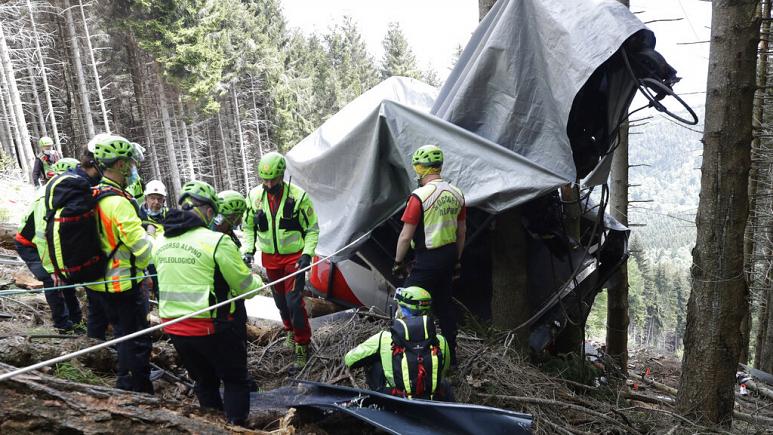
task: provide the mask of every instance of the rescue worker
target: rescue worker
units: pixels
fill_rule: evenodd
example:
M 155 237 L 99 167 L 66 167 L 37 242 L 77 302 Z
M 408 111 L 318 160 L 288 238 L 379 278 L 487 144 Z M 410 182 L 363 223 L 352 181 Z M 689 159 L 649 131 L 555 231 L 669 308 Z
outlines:
M 231 190 L 221 191 L 217 196 L 218 202 L 218 213 L 213 222 L 213 229 L 218 232 L 228 235 L 234 243 L 237 248 L 241 248 L 242 244 L 234 232 L 235 228 L 241 225 L 243 216 L 247 209 L 247 205 L 246 200 L 243 195 L 238 192 Z M 246 309 L 243 298 L 242 300 L 235 301 L 235 318 L 244 320 L 242 333 L 246 341 L 246 328 L 247 316 Z
M 275 281 L 309 266 L 317 245 L 319 233 L 317 218 L 310 198 L 301 188 L 283 180 L 286 167 L 285 157 L 276 152 L 269 152 L 261 158 L 258 167 L 258 174 L 262 183 L 249 193 L 247 201 L 248 209 L 244 226 L 245 244 L 243 250 L 245 262 L 251 265 L 256 248 L 260 247 L 262 264 L 270 281 Z M 293 370 L 298 370 L 306 364 L 308 357 L 308 347 L 311 337 L 311 332 L 303 298 L 305 274 L 276 284 L 272 288 L 272 293 L 287 332 L 286 345 L 294 348 L 296 358 Z
M 433 311 L 439 321 L 440 327 L 450 346 L 452 364 L 456 365 L 456 345 L 457 325 L 452 304 L 452 277 L 461 257 L 464 246 L 466 229 L 466 214 L 465 201 L 461 190 L 442 179 L 441 172 L 444 159 L 442 150 L 437 145 L 424 145 L 417 149 L 412 158 L 412 164 L 420 186 L 411 193 L 402 217 L 403 227 L 397 243 L 393 273 L 398 277 L 405 274 L 406 267 L 405 258 L 409 249 L 413 244 L 415 256 L 415 262 L 404 284 L 406 286 L 417 286 L 427 289 L 433 297 Z
M 241 248 L 241 243 L 233 230 L 242 224 L 243 216 L 247 209 L 247 203 L 245 197 L 237 191 L 230 190 L 226 190 L 218 193 L 218 202 L 219 212 L 214 221 L 214 229 L 219 232 L 229 235 L 237 247 Z
M 158 270 L 160 288 L 159 311 L 162 322 L 167 322 L 261 287 L 262 283 L 243 262 L 239 251 L 229 236 L 209 229 L 218 211 L 218 200 L 213 186 L 201 181 L 190 181 L 183 186 L 179 202 L 183 210 L 170 210 L 164 224 L 165 230 L 154 248 L 154 262 Z M 235 304 L 231 303 L 217 309 L 208 311 L 164 328 L 180 356 L 184 365 L 195 384 L 194 389 L 201 407 L 223 410 L 229 423 L 243 425 L 249 413 L 249 389 L 247 379 L 247 365 L 246 342 L 237 332 L 244 320 L 235 318 Z M 224 385 L 224 393 L 222 398 L 219 389 L 221 379 Z
M 151 180 L 146 186 L 144 192 L 144 202 L 140 208 L 140 217 L 142 221 L 142 226 L 151 237 L 155 238 L 163 233 L 163 221 L 168 211 L 165 203 L 167 192 L 166 188 L 162 181 L 158 180 Z
M 36 156 L 32 173 L 32 181 L 34 186 L 41 186 L 45 185 L 47 181 L 55 175 L 51 166 L 56 163 L 62 157 L 61 154 L 54 149 L 54 142 L 49 136 L 43 136 L 38 140 L 38 145 L 42 152 Z
M 139 215 L 142 222 L 142 226 L 151 237 L 155 239 L 163 234 L 163 222 L 169 209 L 165 205 L 165 201 L 167 194 L 166 186 L 159 180 L 151 180 L 147 185 L 144 191 L 144 201 L 139 211 Z M 142 290 L 148 297 L 152 293 L 157 300 L 158 296 L 158 280 L 155 265 L 151 262 L 147 268 L 148 274 L 151 277 L 145 279 L 142 284 Z
M 107 316 L 116 338 L 148 327 L 147 302 L 139 288 L 140 279 L 151 258 L 152 240 L 142 228 L 137 208 L 124 188 L 133 183 L 138 177 L 136 165 L 139 157 L 133 145 L 123 137 L 115 135 L 103 135 L 95 142 L 93 154 L 104 177 L 96 188 L 110 191 L 114 194 L 103 196 L 98 200 L 96 208 L 99 224 L 99 234 L 103 251 L 111 257 L 107 264 L 104 278 L 99 280 L 107 282 L 87 286 L 87 293 L 100 308 L 96 312 Z M 117 344 L 118 358 L 117 387 L 126 390 L 153 393 L 153 386 L 149 378 L 150 370 L 149 360 L 151 348 L 151 337 L 146 334 Z M 93 318 L 89 310 L 89 330 L 103 319 Z
M 23 218 L 15 238 L 16 250 L 36 279 L 43 283 L 44 288 L 51 288 L 55 286 L 53 277 L 54 267 L 49 257 L 48 246 L 45 235 L 46 224 L 45 185 L 37 189 L 32 204 Z M 43 292 L 51 311 L 53 327 L 63 333 L 72 331 L 79 332 L 83 331 L 81 306 L 76 294 L 76 289 L 72 287 L 59 290 L 50 290 Z M 73 158 L 62 158 L 51 166 L 52 175 L 58 175 L 70 170 L 75 170 L 80 162 Z
M 383 331 L 373 335 L 345 355 L 344 362 L 349 367 L 367 366 L 367 380 L 369 388 L 376 391 L 402 397 L 453 401 L 450 385 L 445 379 L 450 363 L 450 351 L 446 340 L 442 335 L 436 334 L 433 321 L 430 317 L 432 298 L 428 291 L 421 287 L 398 288 L 395 296 L 399 309 L 398 314 L 389 331 Z

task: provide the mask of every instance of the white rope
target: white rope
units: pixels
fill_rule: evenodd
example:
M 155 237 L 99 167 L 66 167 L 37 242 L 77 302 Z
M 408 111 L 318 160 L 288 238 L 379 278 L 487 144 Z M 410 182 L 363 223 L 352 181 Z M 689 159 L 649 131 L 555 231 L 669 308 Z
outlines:
M 333 253 L 312 263 L 308 266 L 282 278 L 264 285 L 258 288 L 232 298 L 207 307 L 167 322 L 138 331 L 86 348 L 25 367 L 14 370 L 6 373 L 0 374 L 0 381 L 6 380 L 18 375 L 80 356 L 103 348 L 111 346 L 160 329 L 180 322 L 187 319 L 231 303 L 237 300 L 243 299 L 264 289 L 275 284 L 285 281 L 299 274 L 304 273 L 313 266 L 319 264 L 353 246 L 370 234 L 367 232 L 352 242 Z

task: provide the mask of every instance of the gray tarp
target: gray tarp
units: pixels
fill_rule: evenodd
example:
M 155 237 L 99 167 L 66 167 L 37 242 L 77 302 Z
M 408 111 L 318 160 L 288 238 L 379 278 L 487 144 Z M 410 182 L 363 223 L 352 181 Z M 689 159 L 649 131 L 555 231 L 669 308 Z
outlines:
M 569 139 L 566 133 L 568 118 L 576 94 L 594 71 L 619 49 L 628 36 L 646 27 L 627 8 L 615 0 L 576 0 L 572 1 L 534 0 L 503 1 L 499 0 L 479 25 L 447 80 L 433 106 L 432 113 L 439 117 L 512 150 L 570 180 L 577 178 Z
M 546 0 L 499 1 L 478 28 L 437 98 L 435 89 L 415 80 L 403 78 L 389 79 L 357 98 L 296 146 L 288 154 L 288 175 L 311 196 L 319 216 L 321 232 L 317 252 L 322 255 L 329 255 L 381 224 L 403 206 L 415 183 L 409 157 L 418 146 L 428 143 L 440 144 L 445 153 L 444 177 L 464 190 L 468 204 L 496 214 L 576 179 L 566 126 L 573 98 L 592 72 L 617 50 L 627 37 L 645 26 L 625 8 L 613 0 L 580 0 L 569 2 Z M 433 103 L 436 116 L 429 113 Z

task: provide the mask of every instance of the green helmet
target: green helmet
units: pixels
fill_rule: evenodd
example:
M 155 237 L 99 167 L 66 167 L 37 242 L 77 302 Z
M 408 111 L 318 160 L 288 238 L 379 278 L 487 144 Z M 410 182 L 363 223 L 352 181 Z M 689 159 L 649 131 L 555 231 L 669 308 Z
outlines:
M 219 213 L 225 216 L 237 215 L 241 215 L 247 210 L 247 204 L 243 195 L 236 191 L 232 190 L 227 190 L 218 193 L 218 209 Z
M 184 201 L 187 197 L 191 197 L 197 200 L 205 203 L 213 207 L 217 214 L 218 208 L 218 198 L 215 189 L 209 184 L 202 181 L 194 180 L 188 182 L 182 187 L 182 191 L 178 203 L 182 205 Z
M 54 141 L 50 137 L 46 136 L 44 136 L 39 139 L 38 144 L 41 148 L 46 147 L 50 147 L 54 145 Z
M 94 158 L 100 163 L 109 165 L 120 159 L 132 159 L 137 160 L 136 152 L 133 144 L 123 137 L 116 135 L 103 136 L 103 137 L 95 143 L 94 152 Z
M 75 169 L 79 164 L 78 160 L 74 158 L 62 158 L 57 161 L 52 167 L 53 172 L 58 175 L 63 173 L 69 170 Z
M 430 145 L 423 145 L 415 151 L 412 157 L 412 165 L 421 165 L 431 167 L 437 167 L 442 166 L 444 158 L 442 150 L 436 145 L 428 144 Z
M 395 297 L 399 306 L 406 308 L 415 314 L 428 314 L 431 310 L 431 306 L 432 298 L 429 292 L 423 288 L 416 286 L 411 286 L 404 288 L 398 288 Z
M 260 159 L 258 167 L 258 174 L 261 179 L 266 180 L 274 179 L 283 174 L 286 168 L 286 162 L 284 156 L 283 156 L 277 152 L 269 152 Z

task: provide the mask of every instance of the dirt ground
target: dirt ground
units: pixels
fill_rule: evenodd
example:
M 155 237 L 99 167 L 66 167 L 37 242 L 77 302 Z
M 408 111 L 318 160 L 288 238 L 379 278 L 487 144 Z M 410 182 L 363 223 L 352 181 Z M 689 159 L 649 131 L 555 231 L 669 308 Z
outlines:
M 719 428 L 697 425 L 678 416 L 669 402 L 674 398 L 635 378 L 623 379 L 609 360 L 601 359 L 608 367 L 605 373 L 583 368 L 583 378 L 577 379 L 573 365 L 587 366 L 568 356 L 537 365 L 517 352 L 512 333 L 491 331 L 479 333 L 464 329 L 459 337 L 459 365 L 450 375 L 457 401 L 498 407 L 532 414 L 535 419 L 534 432 L 539 434 L 638 433 L 773 433 L 773 426 L 736 421 L 732 428 Z M 0 297 L 0 362 L 16 366 L 24 366 L 88 346 L 95 342 L 82 336 L 59 336 L 51 326 L 50 315 L 44 297 L 39 294 L 7 297 Z M 355 314 L 348 318 L 324 325 L 314 332 L 310 362 L 296 378 L 362 388 L 366 385 L 363 370 L 348 371 L 342 363 L 344 353 L 387 325 L 386 320 L 367 314 Z M 152 362 L 166 374 L 155 382 L 157 404 L 152 406 L 164 408 L 177 415 L 184 409 L 185 417 L 225 427 L 221 415 L 199 411 L 191 388 L 192 384 L 169 341 L 159 333 L 154 338 Z M 257 391 L 267 391 L 286 385 L 293 378 L 287 373 L 293 359 L 292 351 L 284 347 L 282 330 L 277 324 L 259 323 L 250 327 L 250 341 L 248 347 L 248 367 Z M 42 371 L 64 380 L 107 388 L 114 385 L 115 354 L 108 349 Z M 342 425 L 341 420 L 297 411 L 289 421 L 282 413 L 253 415 L 249 424 L 252 430 L 288 432 L 290 426 L 298 433 L 338 433 L 341 427 L 357 428 L 358 434 L 370 430 L 350 421 Z M 631 350 L 630 372 L 642 373 L 649 369 L 648 378 L 677 389 L 681 362 L 674 356 L 660 355 L 647 349 Z M 739 398 L 739 409 L 746 413 L 773 418 L 773 403 L 755 397 Z M 0 266 L 0 286 L 9 287 L 11 278 L 19 268 Z M 0 397 L 5 386 L 0 384 Z

